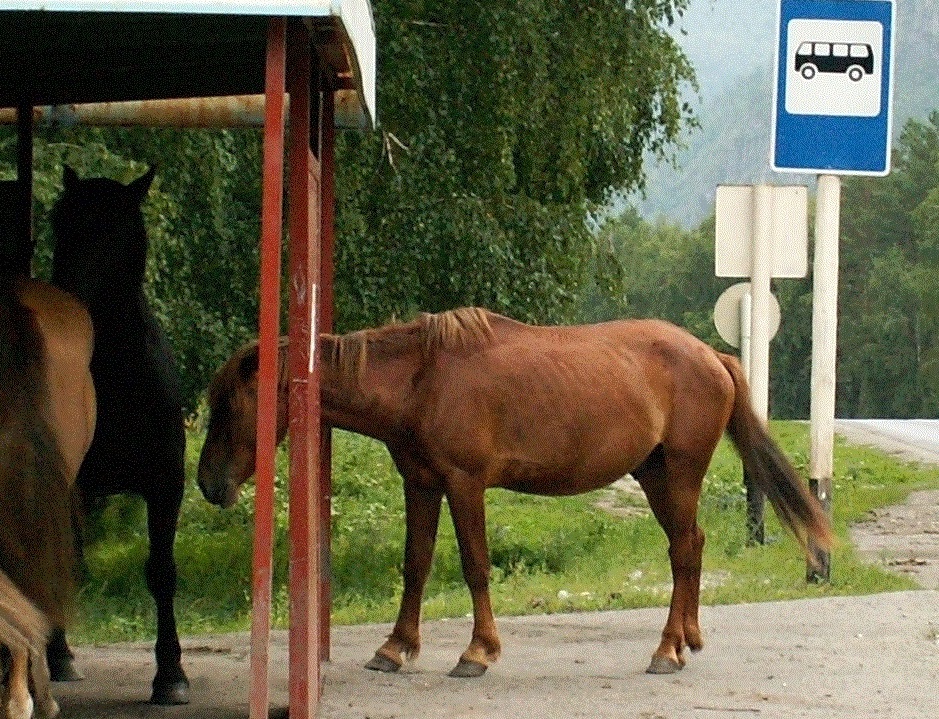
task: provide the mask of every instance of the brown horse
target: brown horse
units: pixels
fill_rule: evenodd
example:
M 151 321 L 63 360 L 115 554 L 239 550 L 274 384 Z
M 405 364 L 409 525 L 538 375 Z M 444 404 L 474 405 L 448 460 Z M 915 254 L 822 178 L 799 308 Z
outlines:
M 5 613 L 23 611 L 6 624 L 3 642 L 10 651 L 8 698 L 2 709 L 12 719 L 29 719 L 33 709 L 28 690 L 27 669 L 31 658 L 40 716 L 51 716 L 58 711 L 41 682 L 49 676 L 44 653 L 35 654 L 37 637 L 45 637 L 47 623 L 65 625 L 74 598 L 76 553 L 73 538 L 71 491 L 83 458 L 91 442 L 95 425 L 95 396 L 90 371 L 93 337 L 89 314 L 74 297 L 47 284 L 0 273 L 0 497 L 0 571 L 12 586 L 3 590 L 10 603 L 1 605 Z M 41 624 L 30 618 L 28 604 L 44 616 Z
M 466 308 L 345 335 L 321 337 L 323 415 L 330 424 L 384 441 L 403 479 L 407 522 L 403 593 L 398 619 L 391 634 L 367 667 L 392 672 L 420 651 L 420 602 L 431 562 L 442 498 L 446 495 L 474 608 L 473 637 L 451 675 L 480 676 L 501 652 L 488 589 L 490 567 L 485 534 L 484 491 L 493 486 L 542 495 L 568 495 L 600 488 L 629 473 L 638 481 L 669 540 L 673 585 L 670 612 L 648 672 L 671 673 L 684 666 L 683 648 L 699 650 L 703 645 L 698 613 L 703 533 L 696 521 L 702 481 L 720 437 L 727 430 L 752 477 L 766 493 L 780 518 L 805 548 L 807 535 L 824 547 L 832 542 L 828 520 L 751 408 L 747 386 L 736 358 L 720 354 L 677 326 L 654 320 L 617 321 L 574 327 L 533 327 L 478 308 Z M 254 469 L 256 346 L 246 346 L 215 376 L 210 389 L 211 418 L 199 468 L 199 484 L 207 499 L 225 507 Z M 285 429 L 286 382 L 281 382 L 279 437 Z

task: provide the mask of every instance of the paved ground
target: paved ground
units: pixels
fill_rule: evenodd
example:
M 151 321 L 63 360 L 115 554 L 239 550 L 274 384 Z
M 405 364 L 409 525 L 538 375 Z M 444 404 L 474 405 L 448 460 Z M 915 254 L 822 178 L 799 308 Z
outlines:
M 852 538 L 859 551 L 867 557 L 893 571 L 908 575 L 925 588 L 939 589 L 939 490 L 913 492 L 903 505 L 882 508 L 873 512 L 870 521 L 856 525 L 852 530 Z M 939 465 L 939 420 L 837 420 L 836 430 L 851 442 L 876 446 L 909 461 Z
M 706 647 L 676 676 L 651 676 L 643 673 L 666 616 L 663 609 L 499 619 L 504 656 L 481 680 L 454 680 L 445 676 L 469 638 L 469 620 L 430 622 L 424 626 L 424 651 L 417 665 L 392 676 L 361 669 L 390 628 L 376 625 L 334 628 L 333 659 L 324 669 L 323 719 L 414 719 L 456 717 L 495 719 L 633 717 L 639 719 L 713 718 L 750 716 L 855 719 L 870 717 L 933 718 L 939 684 L 939 591 L 926 590 L 869 596 L 701 608 Z M 242 719 L 247 716 L 248 636 L 240 634 L 185 640 L 185 663 L 192 682 L 193 703 L 186 707 L 156 708 L 146 704 L 152 672 L 150 644 L 78 648 L 79 660 L 88 677 L 84 682 L 54 687 L 65 717 L 75 719 L 128 719 L 134 717 L 169 719 Z M 916 543 L 939 540 L 932 518 L 939 498 L 931 494 L 920 500 L 922 513 L 896 508 L 882 511 L 866 529 L 871 558 L 902 571 L 890 558 L 926 558 L 926 546 Z M 286 705 L 286 635 L 276 631 L 272 647 L 272 702 L 275 707 Z M 876 427 L 838 425 L 853 441 L 878 444 Z M 933 451 L 896 437 L 896 452 Z
M 939 420 L 886 420 L 860 419 L 858 420 L 836 420 L 836 431 L 852 443 L 865 444 L 878 447 L 907 460 L 926 463 L 939 464 Z
M 319 716 L 329 719 L 418 719 L 441 717 L 492 719 L 636 717 L 642 719 L 717 718 L 746 716 L 857 719 L 864 717 L 933 718 L 939 677 L 939 592 L 917 591 L 873 596 L 702 608 L 701 619 L 708 645 L 676 676 L 651 676 L 643 673 L 664 619 L 664 609 L 655 609 L 500 619 L 505 656 L 479 680 L 452 680 L 445 675 L 468 639 L 468 621 L 432 622 L 425 627 L 425 648 L 417 668 L 391 676 L 361 669 L 389 628 L 385 626 L 339 627 L 334 632 L 334 660 L 325 667 L 325 688 Z M 164 709 L 146 705 L 151 647 L 141 644 L 80 649 L 88 680 L 55 688 L 65 716 L 75 719 L 122 719 L 133 717 L 240 719 L 247 716 L 247 636 L 240 634 L 186 642 L 186 665 L 193 683 L 193 705 Z M 286 653 L 284 633 L 278 631 L 272 648 L 273 704 L 286 704 Z

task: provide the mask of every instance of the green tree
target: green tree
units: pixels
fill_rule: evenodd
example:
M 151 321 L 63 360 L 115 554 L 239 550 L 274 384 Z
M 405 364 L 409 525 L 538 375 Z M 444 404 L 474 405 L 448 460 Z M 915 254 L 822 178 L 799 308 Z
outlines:
M 581 3 L 562 3 L 525 0 L 514 4 L 381 1 L 375 3 L 380 68 L 379 105 L 382 134 L 345 136 L 341 137 L 338 168 L 339 271 L 337 277 L 337 310 L 339 327 L 361 326 L 418 309 L 433 311 L 471 302 L 510 312 L 523 319 L 558 321 L 569 319 L 590 270 L 599 266 L 602 250 L 583 219 L 615 189 L 631 189 L 643 185 L 642 157 L 648 152 L 664 155 L 692 114 L 679 98 L 683 84 L 693 82 L 692 68 L 666 29 L 686 6 L 685 0 Z
M 935 228 L 939 175 L 939 112 L 933 112 L 927 122 L 911 121 L 905 126 L 894 148 L 892 174 L 885 178 L 857 178 L 846 181 L 842 209 L 842 278 L 840 295 L 839 354 L 839 413 L 854 416 L 934 416 L 939 410 L 936 364 L 939 340 L 936 270 L 939 265 L 939 244 Z
M 340 134 L 337 144 L 337 329 L 345 331 L 426 310 L 435 311 L 468 304 L 485 305 L 527 320 L 562 321 L 573 319 L 581 293 L 595 272 L 609 288 L 616 280 L 615 258 L 600 244 L 585 219 L 615 191 L 641 188 L 645 155 L 667 156 L 692 114 L 680 94 L 694 79 L 693 70 L 668 30 L 688 4 L 686 0 L 603 0 L 589 4 L 523 0 L 513 3 L 375 0 L 380 132 Z M 152 162 L 158 165 L 157 181 L 145 207 L 152 240 L 147 292 L 175 347 L 190 409 L 217 366 L 243 339 L 256 333 L 260 182 L 260 146 L 257 132 L 71 128 L 41 131 L 36 143 L 37 230 L 40 235 L 40 272 L 47 266 L 50 248 L 44 221 L 60 187 L 62 163 L 69 162 L 83 175 L 101 174 L 128 181 Z M 0 174 L 13 176 L 13 133 L 8 128 L 0 133 Z

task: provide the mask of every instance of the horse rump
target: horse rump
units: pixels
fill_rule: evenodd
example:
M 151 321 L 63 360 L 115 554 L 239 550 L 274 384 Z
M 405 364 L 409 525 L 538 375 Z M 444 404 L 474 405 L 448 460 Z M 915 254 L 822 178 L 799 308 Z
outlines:
M 19 299 L 16 280 L 0 277 L 0 497 L 0 528 L 0 569 L 51 621 L 64 623 L 71 613 L 76 580 L 76 557 L 72 527 L 72 499 L 65 461 L 55 435 L 44 414 L 50 402 L 45 377 L 45 345 L 33 313 Z

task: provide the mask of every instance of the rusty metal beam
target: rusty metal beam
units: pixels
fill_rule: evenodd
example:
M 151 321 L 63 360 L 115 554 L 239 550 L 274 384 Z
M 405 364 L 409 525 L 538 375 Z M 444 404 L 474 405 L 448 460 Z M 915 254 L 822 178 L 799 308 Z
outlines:
M 317 321 L 318 307 L 320 204 L 320 165 L 311 152 L 311 144 L 319 145 L 319 114 L 311 114 L 311 104 L 319 105 L 317 97 L 311 98 L 311 74 L 319 74 L 311 66 L 310 36 L 307 28 L 299 23 L 290 23 L 287 50 L 287 88 L 292 101 L 289 118 L 289 312 L 289 423 L 290 445 L 289 510 L 289 716 L 293 719 L 314 719 L 318 705 L 320 681 L 319 618 L 319 515 L 316 503 L 319 491 L 320 406 Z
M 33 123 L 67 127 L 78 125 L 98 126 L 206 128 L 263 127 L 265 116 L 265 94 L 214 97 L 35 106 L 32 110 Z M 364 129 L 357 93 L 348 82 L 335 88 L 335 126 L 344 129 Z M 18 116 L 16 108 L 0 108 L 0 125 L 15 124 Z
M 272 585 L 273 525 L 273 486 L 275 470 L 280 286 L 280 257 L 282 237 L 285 63 L 285 20 L 273 17 L 270 21 L 266 66 L 266 109 L 263 166 L 259 333 L 259 349 L 255 513 L 252 585 L 251 670 L 249 708 L 250 719 L 266 719 L 269 715 L 269 652 Z

